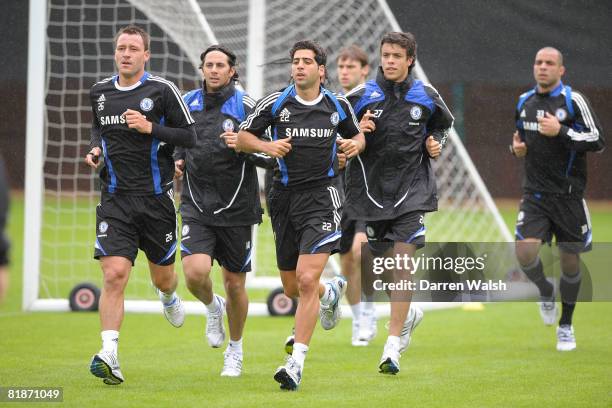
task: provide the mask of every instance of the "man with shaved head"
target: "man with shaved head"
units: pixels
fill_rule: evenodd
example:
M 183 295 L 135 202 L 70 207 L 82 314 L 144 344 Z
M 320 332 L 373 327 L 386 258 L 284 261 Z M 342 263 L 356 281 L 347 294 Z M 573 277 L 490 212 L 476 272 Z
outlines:
M 576 349 L 576 341 L 572 324 L 572 317 L 580 286 L 581 278 L 579 253 L 591 250 L 592 230 L 588 209 L 583 196 L 586 185 L 587 152 L 602 152 L 605 146 L 601 126 L 587 98 L 581 93 L 562 83 L 561 78 L 565 72 L 562 53 L 554 47 L 544 47 L 537 52 L 533 68 L 536 87 L 520 96 L 515 114 L 516 126 L 510 151 L 517 157 L 524 157 L 525 169 L 524 190 L 516 225 L 516 255 L 523 271 L 538 288 L 540 295 L 540 313 L 545 325 L 553 325 L 557 317 L 556 297 L 553 284 L 546 279 L 538 252 L 543 242 L 550 243 L 554 234 L 559 249 L 562 272 L 559 287 L 561 302 L 561 315 L 557 330 L 557 351 L 568 351 Z

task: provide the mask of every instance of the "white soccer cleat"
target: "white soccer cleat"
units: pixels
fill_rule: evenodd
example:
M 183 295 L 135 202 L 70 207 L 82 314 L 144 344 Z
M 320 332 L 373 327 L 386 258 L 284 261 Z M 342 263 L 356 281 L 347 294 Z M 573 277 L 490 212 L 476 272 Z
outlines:
M 285 390 L 296 391 L 301 381 L 302 373 L 302 368 L 296 360 L 291 356 L 287 356 L 286 364 L 282 366 L 278 367 L 274 376 L 275 381 L 280 382 L 280 388 Z
M 320 305 L 320 319 L 321 325 L 326 331 L 336 327 L 341 317 L 341 312 L 340 301 L 346 291 L 347 283 L 344 277 L 336 276 L 329 282 L 335 294 L 335 300 L 331 305 L 327 306 Z
M 180 327 L 183 325 L 185 318 L 185 311 L 184 306 L 180 297 L 176 293 L 173 300 L 169 303 L 165 304 L 162 299 L 162 292 L 158 290 L 158 294 L 162 302 L 164 315 L 170 324 L 175 327 Z
M 229 349 L 224 352 L 224 365 L 220 376 L 233 377 L 240 377 L 242 368 L 243 357 L 242 353 L 234 352 Z
M 226 337 L 223 321 L 223 317 L 225 309 L 225 301 L 222 297 L 215 294 L 213 298 L 217 305 L 217 312 L 213 313 L 207 311 L 206 337 L 209 345 L 214 348 L 218 348 L 222 346 Z
M 393 375 L 397 374 L 400 370 L 400 366 L 399 361 L 401 355 L 399 349 L 392 345 L 386 342 L 383 352 L 379 365 L 379 372 L 383 374 L 388 374 Z
M 94 355 L 90 364 L 90 372 L 95 376 L 103 379 L 103 382 L 108 385 L 118 385 L 125 381 L 120 369 L 117 355 L 114 353 L 101 350 L 98 354 Z
M 416 306 L 411 305 L 405 322 L 402 329 L 400 337 L 400 347 L 399 352 L 402 353 L 407 349 L 410 344 L 412 334 L 414 330 L 419 324 L 423 318 L 423 311 Z
M 377 333 L 377 318 L 374 310 L 362 310 L 360 314 L 359 323 L 359 327 L 358 340 L 365 343 L 366 345 L 373 340 Z
M 557 327 L 557 351 L 571 351 L 576 349 L 576 341 L 573 326 L 569 325 L 561 325 Z
M 550 326 L 554 325 L 557 318 L 557 308 L 556 303 L 554 297 L 551 301 L 543 301 L 537 302 L 539 306 L 540 315 L 545 325 Z

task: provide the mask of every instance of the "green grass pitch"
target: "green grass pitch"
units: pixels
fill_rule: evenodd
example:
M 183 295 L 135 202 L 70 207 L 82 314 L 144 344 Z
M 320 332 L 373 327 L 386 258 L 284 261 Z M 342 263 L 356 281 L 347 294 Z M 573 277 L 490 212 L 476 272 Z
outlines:
M 89 361 L 100 345 L 98 315 L 91 313 L 24 313 L 20 311 L 23 227 L 23 208 L 20 199 L 14 199 L 8 232 L 13 242 L 11 273 L 11 289 L 4 305 L 0 307 L 0 386 L 60 386 L 64 388 L 64 406 L 156 407 L 327 406 L 529 407 L 547 406 L 570 407 L 612 406 L 612 303 L 582 303 L 578 305 L 575 320 L 578 348 L 575 352 L 561 353 L 555 351 L 555 328 L 542 326 L 535 304 L 529 303 L 486 304 L 483 311 L 446 310 L 427 313 L 401 363 L 399 376 L 381 376 L 376 369 L 385 338 L 384 319 L 379 322 L 379 335 L 369 348 L 353 348 L 350 344 L 350 319 L 344 320 L 330 333 L 317 328 L 305 366 L 302 385 L 297 393 L 281 392 L 272 378 L 275 369 L 284 359 L 283 342 L 292 325 L 291 318 L 248 318 L 244 339 L 245 355 L 243 376 L 237 379 L 221 378 L 222 349 L 210 349 L 203 337 L 204 321 L 203 316 L 188 316 L 182 329 L 173 329 L 161 315 L 127 314 L 120 336 L 120 362 L 127 382 L 119 386 L 107 386 L 87 372 Z M 612 243 L 612 211 L 592 211 L 596 241 Z M 501 211 L 509 226 L 513 224 L 517 210 L 508 208 Z M 253 293 L 254 299 L 264 293 Z

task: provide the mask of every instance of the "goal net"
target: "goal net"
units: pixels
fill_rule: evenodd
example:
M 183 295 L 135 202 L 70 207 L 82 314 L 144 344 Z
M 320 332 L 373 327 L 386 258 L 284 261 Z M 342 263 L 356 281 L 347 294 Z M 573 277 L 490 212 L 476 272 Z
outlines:
M 99 264 L 92 259 L 95 236 L 95 207 L 99 200 L 98 176 L 84 164 L 83 158 L 88 149 L 91 114 L 88 92 L 93 83 L 114 73 L 113 37 L 118 29 L 129 24 L 139 24 L 151 34 L 151 58 L 147 69 L 174 82 L 183 92 L 201 86 L 198 69 L 200 52 L 215 42 L 224 44 L 237 53 L 242 86 L 256 97 L 289 84 L 288 50 L 296 40 L 310 38 L 319 41 L 328 51 L 328 88 L 335 89 L 335 57 L 342 47 L 353 43 L 362 47 L 370 56 L 374 73 L 377 65 L 379 40 L 385 32 L 401 29 L 384 1 L 328 0 L 313 0 L 306 2 L 289 2 L 277 0 L 230 0 L 220 1 L 186 0 L 31 0 L 30 49 L 29 70 L 28 130 L 26 176 L 26 246 L 24 264 L 24 308 L 31 310 L 67 310 L 67 295 L 79 282 L 92 282 L 100 287 L 102 279 Z M 453 130 L 443 159 L 434 164 L 438 179 L 441 210 L 427 218 L 428 241 L 510 241 L 511 237 L 459 138 Z M 255 287 L 267 277 L 277 277 L 273 240 L 268 218 L 264 214 L 264 223 L 257 229 L 255 271 L 249 279 L 250 286 Z M 126 290 L 126 300 L 155 300 L 144 255 L 140 253 Z M 417 75 L 426 81 L 424 73 L 417 65 Z M 213 280 L 221 291 L 221 280 L 218 275 Z M 191 299 L 183 285 L 179 285 L 181 293 Z M 176 262 L 177 270 L 182 281 L 180 262 Z M 265 293 L 254 291 L 255 300 Z

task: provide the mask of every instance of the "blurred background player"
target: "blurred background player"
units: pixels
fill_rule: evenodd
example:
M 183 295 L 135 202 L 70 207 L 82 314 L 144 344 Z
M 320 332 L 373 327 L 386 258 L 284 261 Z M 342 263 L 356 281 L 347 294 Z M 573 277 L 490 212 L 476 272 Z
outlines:
M 184 99 L 196 123 L 197 143 L 192 149 L 179 149 L 174 153 L 177 176 L 184 176 L 180 208 L 182 220 L 181 255 L 187 286 L 191 293 L 206 305 L 207 315 L 206 336 L 210 347 L 220 347 L 226 338 L 222 315 L 227 311 L 230 336 L 229 344 L 224 354 L 224 364 L 221 375 L 235 377 L 241 374 L 243 358 L 242 337 L 248 309 L 248 299 L 245 287 L 246 273 L 251 271 L 252 239 L 253 225 L 261 222 L 262 209 L 260 205 L 258 180 L 254 161 L 259 158 L 254 155 L 238 153 L 234 150 L 238 126 L 255 105 L 255 101 L 235 86 L 234 82 L 238 80 L 236 54 L 221 45 L 212 45 L 200 55 L 203 86 L 188 93 Z M 220 263 L 227 300 L 214 293 L 210 275 L 213 259 Z
M 181 300 L 175 292 L 177 281 L 174 265 L 177 244 L 176 221 L 173 192 L 174 161 L 172 157 L 174 146 L 192 147 L 195 143 L 194 122 L 175 85 L 165 79 L 151 75 L 144 69 L 150 57 L 149 34 L 138 26 L 129 26 L 119 30 L 115 37 L 115 63 L 119 73 L 94 84 L 89 94 L 93 113 L 90 150 L 84 161 L 93 168 L 97 168 L 103 153 L 105 165 L 101 172 L 101 199 L 96 211 L 96 237 L 94 258 L 99 260 L 105 278 L 99 304 L 102 333 L 102 349 L 92 359 L 90 369 L 92 374 L 103 379 L 104 383 L 114 385 L 124 381 L 119 365 L 117 354 L 119 331 L 124 316 L 124 291 L 139 248 L 146 253 L 153 285 L 157 288 L 166 318 L 174 327 L 180 327 L 184 320 L 184 308 Z
M 4 161 L 0 155 L 0 307 L 2 304 L 8 291 L 9 279 L 8 271 L 9 259 L 8 253 L 10 244 L 5 232 L 6 224 L 8 216 L 9 206 L 9 187 Z
M 340 240 L 340 256 L 342 273 L 348 282 L 346 297 L 353 313 L 352 328 L 352 346 L 367 346 L 377 333 L 377 324 L 374 303 L 370 301 L 361 302 L 363 288 L 361 282 L 361 245 L 367 242 L 367 237 L 365 233 L 365 222 L 348 218 L 347 213 L 343 212 L 341 222 L 342 236 Z M 338 80 L 342 89 L 341 94 L 345 95 L 365 83 L 369 74 L 369 63 L 367 54 L 355 44 L 341 49 L 336 60 Z M 343 167 L 338 177 L 343 192 L 345 189 L 345 171 Z M 366 294 L 367 298 L 370 293 Z
M 295 390 L 300 385 L 304 362 L 320 306 L 321 325 L 325 330 L 337 326 L 340 315 L 339 301 L 346 288 L 346 281 L 338 276 L 324 285 L 320 283 L 320 277 L 330 254 L 337 252 L 340 236 L 341 203 L 338 191 L 330 183 L 337 173 L 336 146 L 351 158 L 364 149 L 364 141 L 351 107 L 345 97 L 337 97 L 320 85 L 325 72 L 326 54 L 320 46 L 312 41 L 299 41 L 289 50 L 292 63 L 291 74 L 294 84 L 279 92 L 275 92 L 261 99 L 252 114 L 242 123 L 238 138 L 238 151 L 261 152 L 278 159 L 273 186 L 269 195 L 270 212 L 276 245 L 277 262 L 286 295 L 300 298 L 295 318 L 295 342 L 292 355 L 288 356 L 285 365 L 278 368 L 274 376 L 283 389 Z M 267 127 L 271 127 L 272 141 L 262 140 Z M 346 139 L 336 141 L 337 132 Z
M 541 299 L 539 303 L 541 317 L 546 325 L 553 325 L 557 317 L 554 287 L 545 277 L 542 263 L 538 255 L 542 242 L 550 242 L 554 234 L 559 248 L 561 269 L 560 290 L 562 309 L 557 331 L 557 351 L 569 351 L 576 348 L 572 318 L 581 282 L 579 253 L 591 250 L 592 230 L 589 212 L 583 196 L 586 185 L 587 152 L 602 152 L 605 146 L 601 125 L 585 95 L 560 82 L 565 70 L 562 53 L 553 47 L 544 47 L 536 53 L 533 69 L 536 87 L 520 96 L 515 115 L 517 129 L 514 133 L 511 151 L 518 157 L 525 157 L 525 173 L 522 198 L 516 226 L 516 255 L 523 271 L 539 289 Z
M 426 229 L 424 223 L 424 213 L 438 210 L 435 177 L 429 158 L 438 158 L 454 118 L 438 93 L 433 87 L 411 77 L 410 73 L 416 62 L 417 42 L 411 33 L 391 32 L 383 36 L 380 44 L 381 64 L 376 77 L 347 95 L 361 121 L 360 126 L 366 136 L 367 148 L 348 166 L 346 211 L 349 218 L 365 221 L 368 240 L 373 245 L 380 243 L 392 244 L 394 253 L 413 256 L 417 248 L 424 246 Z M 412 332 L 422 319 L 423 313 L 418 307 L 410 307 L 410 295 L 391 292 L 391 315 L 388 336 L 379 365 L 380 372 L 384 374 L 396 374 L 400 370 L 399 361 L 402 352 L 408 348 Z M 400 271 L 394 271 L 396 282 Z

